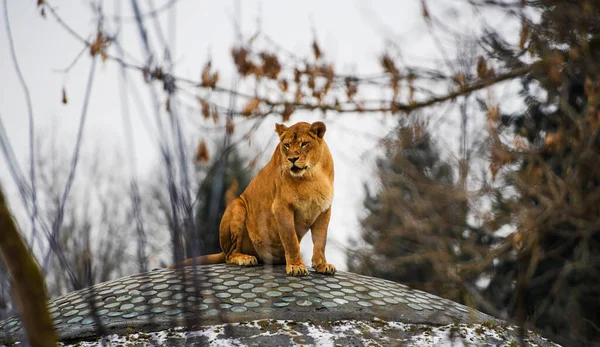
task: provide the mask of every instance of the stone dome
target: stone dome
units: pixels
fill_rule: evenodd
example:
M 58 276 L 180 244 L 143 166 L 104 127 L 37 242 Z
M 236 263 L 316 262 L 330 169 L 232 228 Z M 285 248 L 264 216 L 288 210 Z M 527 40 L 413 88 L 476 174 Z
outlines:
M 151 340 L 163 338 L 161 345 L 186 345 L 191 341 L 219 343 L 231 339 L 242 345 L 261 344 L 283 345 L 306 344 L 322 345 L 310 334 L 320 331 L 320 337 L 328 335 L 335 345 L 364 345 L 367 338 L 361 332 L 377 331 L 368 334 L 374 343 L 385 345 L 406 344 L 423 339 L 437 345 L 432 333 L 436 329 L 451 341 L 457 336 L 472 335 L 470 343 L 495 345 L 516 340 L 518 330 L 488 315 L 448 300 L 391 281 L 339 271 L 334 277 L 312 273 L 304 277 L 288 277 L 283 266 L 244 267 L 221 264 L 187 267 L 177 270 L 162 269 L 126 277 L 92 286 L 49 301 L 48 307 L 60 339 L 66 344 L 78 342 L 96 346 L 101 331 L 112 334 L 110 338 L 123 342 L 134 339 L 137 345 L 155 345 Z M 22 338 L 21 323 L 16 316 L 0 322 L 0 344 L 11 345 Z M 555 345 L 533 333 L 528 333 L 527 339 L 532 345 L 551 346 Z

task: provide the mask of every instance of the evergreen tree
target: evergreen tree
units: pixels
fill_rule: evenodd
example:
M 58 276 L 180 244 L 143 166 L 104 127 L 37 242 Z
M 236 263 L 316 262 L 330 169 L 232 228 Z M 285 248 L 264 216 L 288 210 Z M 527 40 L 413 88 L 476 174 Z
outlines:
M 240 155 L 238 150 L 234 147 L 227 155 L 223 155 L 223 150 L 219 151 L 220 153 L 207 169 L 207 173 L 198 190 L 195 214 L 195 225 L 196 227 L 194 240 L 196 240 L 200 255 L 217 253 L 221 252 L 219 241 L 219 225 L 227 204 L 231 200 L 237 197 L 248 185 L 252 177 L 252 173 L 245 161 Z M 222 184 L 215 184 L 217 175 L 222 175 Z M 218 194 L 213 195 L 213 189 L 219 189 Z M 214 196 L 218 197 L 218 201 L 212 201 Z M 194 250 L 188 249 L 189 254 Z M 225 159 L 225 165 L 221 166 L 223 162 Z M 212 204 L 217 204 L 216 209 Z
M 516 194 L 496 194 L 495 219 L 512 222 L 518 229 L 513 238 L 515 249 L 509 255 L 498 260 L 492 280 L 485 294 L 500 308 L 507 311 L 520 323 L 531 322 L 565 344 L 579 345 L 600 341 L 600 113 L 598 106 L 600 85 L 600 1 L 542 0 L 529 3 L 542 13 L 539 23 L 523 22 L 530 37 L 522 40 L 524 49 L 512 49 L 511 45 L 492 35 L 488 42 L 491 54 L 508 68 L 531 64 L 531 59 L 522 59 L 526 51 L 533 57 L 532 71 L 522 79 L 522 93 L 528 108 L 521 114 L 503 115 L 499 120 L 498 128 L 492 132 L 495 151 L 504 152 L 506 156 L 492 155 L 492 159 L 509 158 L 501 163 L 491 163 L 497 167 L 511 163 L 503 178 Z M 503 135 L 517 140 L 519 146 L 510 146 L 498 140 Z
M 466 284 L 475 282 L 478 273 L 469 271 L 464 265 L 480 257 L 485 250 L 481 245 L 490 241 L 489 237 L 481 235 L 481 231 L 467 225 L 466 219 L 468 208 L 465 191 L 454 176 L 455 169 L 440 157 L 438 147 L 422 125 L 403 124 L 398 131 L 396 139 L 386 145 L 385 157 L 377 161 L 377 168 L 382 187 L 374 197 L 368 193 L 364 203 L 368 214 L 362 222 L 363 229 L 360 241 L 366 242 L 367 248 L 360 247 L 356 241 L 348 258 L 348 268 L 352 271 L 395 281 L 461 302 L 465 302 Z

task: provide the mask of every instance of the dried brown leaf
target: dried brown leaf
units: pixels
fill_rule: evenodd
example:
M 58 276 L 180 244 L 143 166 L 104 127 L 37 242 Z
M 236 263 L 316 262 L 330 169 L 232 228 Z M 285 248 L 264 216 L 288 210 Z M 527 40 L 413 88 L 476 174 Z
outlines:
M 455 74 L 453 78 L 454 81 L 458 84 L 461 89 L 464 89 L 466 86 L 466 78 L 464 74 L 465 73 L 460 72 L 456 74 Z
M 214 124 L 218 124 L 219 120 L 219 116 L 216 107 L 214 107 L 212 108 L 211 117 L 212 119 Z
M 66 105 L 68 103 L 67 92 L 66 94 L 66 90 L 63 86 L 62 93 L 62 103 Z
M 552 150 L 557 148 L 561 145 L 562 138 L 561 134 L 558 132 L 552 132 L 554 133 L 549 133 L 545 135 L 544 141 L 545 147 Z
M 326 78 L 328 82 L 333 80 L 333 79 L 335 75 L 333 67 L 331 64 L 327 64 L 319 67 L 318 71 L 320 72 L 320 75 Z
M 500 116 L 500 111 L 498 106 L 492 106 L 488 108 L 487 117 L 488 115 L 488 120 L 492 122 L 496 122 L 499 120 Z
M 381 66 L 383 67 L 384 71 L 394 76 L 399 74 L 399 71 L 395 65 L 395 64 L 391 58 L 386 54 L 384 54 L 380 59 Z
M 284 123 L 285 122 L 289 121 L 290 118 L 294 111 L 294 107 L 290 104 L 285 103 L 284 109 L 281 115 L 282 115 L 282 119 Z
M 352 100 L 357 93 L 358 89 L 358 87 L 355 79 L 348 76 L 345 80 L 346 90 L 346 94 L 349 100 Z
M 484 79 L 488 77 L 488 69 L 487 64 L 483 56 L 480 56 L 477 63 L 477 74 L 479 78 Z
M 430 17 L 429 12 L 427 7 L 426 2 L 425 0 L 421 0 L 422 8 L 422 14 L 425 19 L 430 19 Z
M 294 82 L 298 84 L 301 80 L 302 72 L 297 68 L 295 68 L 294 71 Z
M 227 119 L 226 124 L 226 131 L 227 135 L 231 136 L 234 133 L 235 129 L 235 125 L 233 121 L 231 119 Z
M 196 156 L 195 160 L 197 164 L 209 162 L 209 153 L 206 144 L 204 140 L 202 140 L 199 145 L 197 149 Z
M 277 79 L 278 76 L 281 70 L 281 66 L 276 56 L 272 54 L 266 52 L 262 52 L 260 55 L 262 62 L 261 71 L 264 76 L 270 79 Z
M 249 116 L 258 110 L 260 103 L 260 99 L 256 98 L 253 98 L 245 105 L 242 111 L 242 114 L 245 116 Z
M 219 73 L 217 72 L 212 73 L 211 71 L 212 65 L 211 61 L 208 61 L 205 65 L 202 72 L 201 77 L 201 87 L 206 88 L 215 88 L 217 83 L 219 79 Z
M 490 170 L 492 174 L 492 178 L 494 181 L 498 172 L 506 165 L 510 163 L 512 159 L 510 151 L 506 147 L 502 142 L 496 139 L 492 141 L 491 155 L 491 159 Z
M 308 84 L 307 82 L 308 87 L 313 91 L 316 85 L 315 78 L 314 74 L 310 74 L 308 80 Z
M 237 48 L 233 48 L 231 52 L 234 63 L 240 75 L 244 77 L 256 70 L 256 68 L 252 62 L 248 58 L 248 51 L 243 47 L 239 47 Z
M 283 79 L 279 81 L 279 86 L 282 92 L 287 92 L 288 88 L 288 84 L 287 80 Z
M 197 98 L 201 105 L 201 112 L 204 118 L 207 119 L 210 117 L 210 106 L 208 102 L 205 99 L 198 97 Z
M 303 98 L 303 95 L 299 86 L 298 87 L 295 92 L 295 96 L 294 99 L 296 103 L 301 103 Z
M 523 244 L 523 237 L 521 232 L 517 232 L 513 235 L 512 242 L 513 248 L 519 250 L 522 248 Z
M 524 20 L 522 20 L 522 24 L 520 34 L 519 43 L 519 47 L 520 49 L 524 49 L 526 43 L 528 38 L 529 38 L 529 27 L 526 21 Z
M 316 41 L 317 40 L 314 40 L 312 45 L 313 53 L 316 61 L 317 60 L 321 57 L 321 51 Z

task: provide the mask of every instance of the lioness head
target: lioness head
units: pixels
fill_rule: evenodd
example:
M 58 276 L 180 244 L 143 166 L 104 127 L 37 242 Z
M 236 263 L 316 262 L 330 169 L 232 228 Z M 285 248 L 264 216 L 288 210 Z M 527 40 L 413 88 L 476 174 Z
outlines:
M 300 177 L 317 164 L 318 164 L 321 158 L 321 148 L 326 128 L 325 124 L 319 121 L 311 124 L 303 122 L 296 123 L 289 128 L 281 124 L 276 124 L 276 131 L 279 135 L 280 141 L 279 150 L 282 157 L 282 167 L 294 177 Z

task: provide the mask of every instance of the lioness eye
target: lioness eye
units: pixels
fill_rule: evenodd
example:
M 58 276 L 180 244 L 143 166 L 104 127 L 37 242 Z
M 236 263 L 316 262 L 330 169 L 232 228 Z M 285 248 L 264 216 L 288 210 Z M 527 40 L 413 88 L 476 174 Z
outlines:
M 287 149 L 289 149 L 289 144 L 284 144 L 284 147 Z
M 306 147 L 308 144 L 308 142 L 302 142 L 301 147 Z

